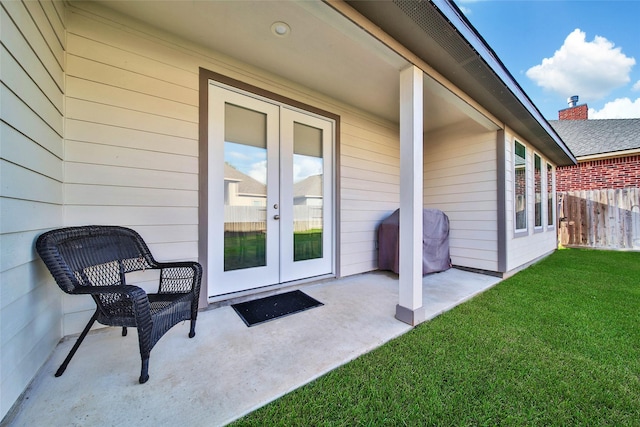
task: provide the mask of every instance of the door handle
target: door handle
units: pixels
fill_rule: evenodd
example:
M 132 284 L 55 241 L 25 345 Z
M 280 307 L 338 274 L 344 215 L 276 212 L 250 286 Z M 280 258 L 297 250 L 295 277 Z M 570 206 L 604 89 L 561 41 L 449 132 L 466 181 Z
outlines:
M 280 219 L 280 215 L 277 214 L 273 216 L 274 221 L 275 220 L 279 220 Z

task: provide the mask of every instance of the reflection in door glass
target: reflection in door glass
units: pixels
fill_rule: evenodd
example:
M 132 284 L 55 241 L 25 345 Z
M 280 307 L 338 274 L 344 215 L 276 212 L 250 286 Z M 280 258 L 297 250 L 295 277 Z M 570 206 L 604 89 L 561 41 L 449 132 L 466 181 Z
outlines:
M 266 115 L 230 104 L 225 104 L 224 181 L 224 270 L 229 271 L 266 265 L 266 211 L 267 189 L 266 183 L 267 167 Z
M 322 129 L 312 127 L 298 123 L 294 123 L 293 187 L 294 227 L 293 243 L 294 247 L 294 261 L 299 261 L 319 258 L 323 258 L 323 168 L 322 145 Z

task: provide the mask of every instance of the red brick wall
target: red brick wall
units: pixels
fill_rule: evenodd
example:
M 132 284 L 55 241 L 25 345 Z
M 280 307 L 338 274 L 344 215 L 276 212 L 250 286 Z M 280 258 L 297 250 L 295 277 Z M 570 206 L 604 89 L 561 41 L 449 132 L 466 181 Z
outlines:
M 561 110 L 558 113 L 559 120 L 588 120 L 588 106 L 585 104 L 582 105 L 576 106 Z
M 640 155 L 636 155 L 626 157 L 582 162 L 575 166 L 558 167 L 556 173 L 556 191 L 560 192 L 580 190 L 613 189 L 620 189 L 630 187 L 636 187 L 640 188 Z

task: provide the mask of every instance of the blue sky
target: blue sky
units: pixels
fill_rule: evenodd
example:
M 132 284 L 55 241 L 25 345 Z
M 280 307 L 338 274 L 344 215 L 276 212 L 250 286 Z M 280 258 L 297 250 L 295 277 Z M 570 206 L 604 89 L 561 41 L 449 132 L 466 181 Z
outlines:
M 573 95 L 580 96 L 579 104 L 589 104 L 589 119 L 606 118 L 640 118 L 640 0 L 572 0 L 454 0 L 466 16 L 495 52 L 546 119 L 557 119 L 559 110 L 567 107 L 567 98 Z

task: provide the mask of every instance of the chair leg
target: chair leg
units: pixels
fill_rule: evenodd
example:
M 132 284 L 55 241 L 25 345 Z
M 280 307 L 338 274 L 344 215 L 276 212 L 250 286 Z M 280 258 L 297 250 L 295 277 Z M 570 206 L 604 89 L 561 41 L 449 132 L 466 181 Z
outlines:
M 147 382 L 149 378 L 148 372 L 149 362 L 149 356 L 147 356 L 142 358 L 141 377 L 140 375 L 139 382 L 141 384 L 143 384 Z
M 122 334 L 123 338 L 125 336 L 127 336 L 127 327 L 123 327 L 122 330 Z
M 59 377 L 63 374 L 66 369 L 68 364 L 71 360 L 75 354 L 77 350 L 89 331 L 91 327 L 96 320 L 99 313 L 96 311 L 85 327 L 81 334 L 74 345 L 64 361 L 55 374 L 55 377 Z
M 194 319 L 192 319 L 190 325 L 190 329 L 189 338 L 193 338 L 195 335 L 195 328 L 196 320 Z

